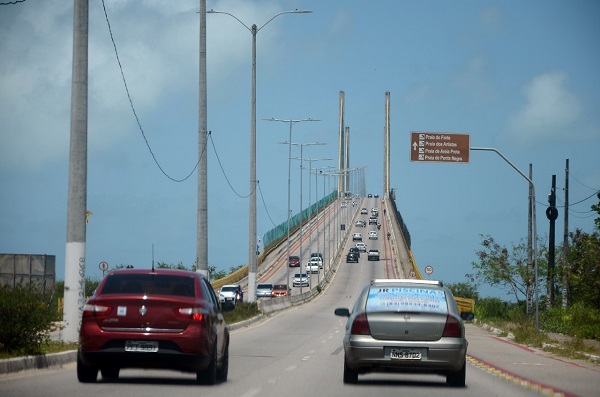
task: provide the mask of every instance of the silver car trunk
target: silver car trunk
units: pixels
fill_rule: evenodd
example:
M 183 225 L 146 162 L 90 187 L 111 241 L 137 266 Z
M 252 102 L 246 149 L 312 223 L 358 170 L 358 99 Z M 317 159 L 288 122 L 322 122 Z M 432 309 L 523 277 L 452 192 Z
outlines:
M 441 313 L 413 312 L 384 311 L 366 313 L 371 334 L 373 338 L 383 340 L 414 341 L 432 341 L 439 340 L 442 336 L 447 316 Z

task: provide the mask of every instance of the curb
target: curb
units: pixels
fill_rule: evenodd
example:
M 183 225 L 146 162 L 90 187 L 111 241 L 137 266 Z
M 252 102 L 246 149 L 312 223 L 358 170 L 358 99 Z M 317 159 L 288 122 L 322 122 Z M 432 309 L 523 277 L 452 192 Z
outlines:
M 76 349 L 69 351 L 44 355 L 29 356 L 7 359 L 0 360 L 0 375 L 16 373 L 24 371 L 40 369 L 45 369 L 53 367 L 61 367 L 66 364 L 76 361 L 77 353 Z

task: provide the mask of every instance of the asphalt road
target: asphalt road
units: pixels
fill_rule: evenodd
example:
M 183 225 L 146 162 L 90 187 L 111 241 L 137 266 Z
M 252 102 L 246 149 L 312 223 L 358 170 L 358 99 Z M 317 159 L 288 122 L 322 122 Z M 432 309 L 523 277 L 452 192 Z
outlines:
M 379 396 L 516 396 L 552 395 L 561 396 L 600 396 L 600 366 L 581 361 L 556 358 L 540 351 L 512 343 L 472 324 L 467 324 L 468 355 L 466 388 L 453 388 L 446 385 L 444 377 L 433 375 L 368 374 L 360 377 L 357 385 L 344 385 L 342 381 L 343 358 L 342 339 L 346 319 L 332 315 L 336 307 L 350 307 L 361 288 L 372 279 L 390 277 L 392 252 L 386 240 L 380 239 L 368 242 L 383 253 L 380 262 L 367 261 L 366 255 L 361 256 L 360 262 L 347 264 L 343 257 L 335 269 L 331 283 L 325 284 L 325 290 L 309 302 L 278 312 L 260 321 L 231 331 L 229 381 L 212 387 L 195 385 L 195 375 L 169 371 L 122 370 L 118 381 L 112 383 L 103 381 L 100 375 L 96 384 L 81 384 L 77 381 L 75 363 L 71 362 L 60 367 L 0 375 L 0 397 L 53 397 L 98 395 L 123 397 L 142 396 L 146 397 L 172 395 L 193 396 L 208 394 L 215 397 L 328 396 L 336 397 Z M 284 274 L 285 269 L 280 267 L 275 273 Z M 349 240 L 343 248 L 343 254 L 347 251 Z
M 97 384 L 79 384 L 76 378 L 75 364 L 71 363 L 59 368 L 25 372 L 11 375 L 0 375 L 0 397 L 53 397 L 98 395 L 125 397 L 142 396 L 146 397 L 172 395 L 183 396 L 196 396 L 207 393 L 215 397 L 224 396 L 260 397 L 283 396 L 383 396 L 510 396 L 561 395 L 597 396 L 600 389 L 600 367 L 577 361 L 553 358 L 541 352 L 513 344 L 473 325 L 467 325 L 469 363 L 467 369 L 467 387 L 453 388 L 446 386 L 444 377 L 433 375 L 413 375 L 379 374 L 360 376 L 357 385 L 344 385 L 342 381 L 343 352 L 341 343 L 346 320 L 333 315 L 334 308 L 351 306 L 358 292 L 370 279 L 385 277 L 385 262 L 367 262 L 366 258 L 357 264 L 341 263 L 327 289 L 310 302 L 277 313 L 260 322 L 232 331 L 229 378 L 227 382 L 212 387 L 195 385 L 195 375 L 168 371 L 123 370 L 118 381 L 113 383 L 103 382 L 100 376 Z

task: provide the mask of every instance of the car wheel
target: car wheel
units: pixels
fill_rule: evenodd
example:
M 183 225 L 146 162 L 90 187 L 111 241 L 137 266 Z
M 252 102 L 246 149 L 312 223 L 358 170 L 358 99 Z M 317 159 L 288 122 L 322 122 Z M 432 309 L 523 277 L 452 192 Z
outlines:
M 102 375 L 103 380 L 110 381 L 115 381 L 117 380 L 119 376 L 120 368 L 116 367 L 104 367 L 106 368 L 101 368 L 100 371 Z
M 211 357 L 210 362 L 208 366 L 205 370 L 197 372 L 197 383 L 205 385 L 212 385 L 216 384 L 217 380 L 217 370 L 216 343 L 215 343 Z
M 446 381 L 448 385 L 456 387 L 464 387 L 466 383 L 466 359 L 460 371 L 455 373 L 451 373 L 446 376 Z
M 228 366 L 229 358 L 228 349 L 229 343 L 227 343 L 224 349 L 222 360 L 221 367 L 217 369 L 217 380 L 220 382 L 225 382 L 227 381 L 228 373 Z
M 346 384 L 353 384 L 358 382 L 358 371 L 350 368 L 348 366 L 345 359 L 344 358 L 344 363 L 343 382 Z
M 98 372 L 98 368 L 93 366 L 86 365 L 83 363 L 78 354 L 77 361 L 77 377 L 79 382 L 84 383 L 91 383 L 96 382 Z

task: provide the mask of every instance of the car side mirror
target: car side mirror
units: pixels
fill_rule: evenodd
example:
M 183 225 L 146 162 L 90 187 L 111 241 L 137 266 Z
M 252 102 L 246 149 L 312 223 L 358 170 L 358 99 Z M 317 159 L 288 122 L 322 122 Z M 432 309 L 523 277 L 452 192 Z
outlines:
M 350 312 L 349 309 L 345 308 L 337 308 L 334 310 L 334 314 L 337 316 L 348 317 L 350 316 Z

